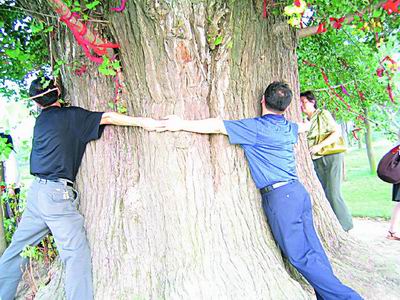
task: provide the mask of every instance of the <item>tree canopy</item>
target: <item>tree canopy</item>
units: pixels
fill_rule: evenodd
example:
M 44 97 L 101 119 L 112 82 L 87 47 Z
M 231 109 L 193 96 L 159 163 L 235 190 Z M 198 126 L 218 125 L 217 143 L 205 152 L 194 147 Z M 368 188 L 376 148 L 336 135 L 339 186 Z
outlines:
M 363 0 L 351 1 L 289 1 L 277 2 L 270 0 L 263 0 L 258 2 L 261 17 L 267 18 L 273 15 L 286 15 L 288 22 L 298 28 L 299 32 L 316 27 L 318 33 L 309 37 L 300 39 L 298 51 L 301 90 L 315 90 L 323 104 L 336 113 L 340 118 L 361 123 L 365 117 L 363 113 L 365 108 L 374 113 L 368 117 L 384 124 L 388 111 L 396 111 L 396 99 L 399 93 L 398 76 L 399 30 L 399 22 L 398 14 L 399 2 L 394 0 L 384 1 L 367 1 Z M 77 77 L 87 71 L 88 58 L 82 55 L 82 61 L 65 62 L 54 59 L 48 46 L 57 36 L 59 28 L 66 25 L 59 21 L 59 15 L 51 8 L 55 1 L 49 1 L 49 10 L 45 12 L 28 11 L 19 7 L 16 0 L 1 0 L 0 17 L 0 53 L 2 60 L 0 67 L 0 93 L 10 96 L 16 92 L 5 83 L 11 81 L 17 83 L 21 88 L 21 93 L 25 92 L 24 78 L 35 72 L 52 72 L 56 77 L 61 67 L 73 68 Z M 123 12 L 126 1 L 122 1 L 119 8 L 110 8 L 98 1 L 64 1 L 72 13 L 79 14 L 81 21 L 90 27 L 101 26 L 102 16 L 111 13 Z M 114 76 L 120 62 L 104 56 L 99 67 L 101 74 Z M 211 39 L 208 43 L 217 43 Z M 379 127 L 388 129 L 387 125 Z M 382 108 L 373 110 L 373 107 Z

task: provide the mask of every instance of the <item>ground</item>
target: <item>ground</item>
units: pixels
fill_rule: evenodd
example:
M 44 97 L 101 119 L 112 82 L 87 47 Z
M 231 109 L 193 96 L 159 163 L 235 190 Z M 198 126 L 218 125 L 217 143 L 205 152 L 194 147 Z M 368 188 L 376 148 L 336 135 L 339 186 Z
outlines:
M 393 259 L 394 258 L 395 269 L 396 267 L 400 275 L 400 241 L 395 241 L 386 239 L 387 232 L 389 225 L 389 221 L 383 219 L 359 218 L 353 218 L 354 228 L 348 233 L 361 241 L 362 241 L 368 244 L 373 254 Z M 32 299 L 29 291 L 29 281 L 25 276 L 25 280 L 20 283 L 18 295 L 16 299 L 21 300 Z M 397 299 L 392 297 L 386 297 L 384 292 L 379 296 L 379 300 L 400 300 L 400 294 Z M 37 298 L 48 300 L 50 298 L 42 296 Z M 47 278 L 44 274 L 45 272 L 41 275 Z
M 377 253 L 377 255 L 384 255 L 395 259 L 396 266 L 400 274 L 400 241 L 395 241 L 386 239 L 387 234 L 389 226 L 389 221 L 381 219 L 357 218 L 353 218 L 354 228 L 350 231 L 350 235 L 354 236 L 358 239 L 367 243 L 370 247 L 372 253 Z M 400 294 L 399 297 L 400 300 Z

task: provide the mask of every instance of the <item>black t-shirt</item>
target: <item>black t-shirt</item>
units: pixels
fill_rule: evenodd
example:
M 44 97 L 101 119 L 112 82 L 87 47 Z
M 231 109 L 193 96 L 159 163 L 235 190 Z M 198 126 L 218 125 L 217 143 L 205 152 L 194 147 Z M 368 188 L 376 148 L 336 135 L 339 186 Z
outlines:
M 93 112 L 77 107 L 68 107 L 64 108 L 52 106 L 43 110 L 36 120 L 34 131 L 33 142 L 30 160 L 30 174 L 43 178 L 52 180 L 60 178 L 65 178 L 74 181 L 80 165 L 87 143 L 93 140 L 100 138 L 104 128 L 100 123 L 103 112 Z

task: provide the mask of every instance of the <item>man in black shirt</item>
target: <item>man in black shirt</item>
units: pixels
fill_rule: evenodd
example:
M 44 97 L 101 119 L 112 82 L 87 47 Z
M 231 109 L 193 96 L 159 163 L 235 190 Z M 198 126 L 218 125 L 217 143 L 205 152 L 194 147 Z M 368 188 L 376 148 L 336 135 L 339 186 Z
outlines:
M 105 125 L 110 124 L 124 126 L 139 126 L 149 130 L 155 130 L 159 122 L 150 118 L 131 117 L 112 112 L 93 112 L 77 107 L 61 107 L 59 100 L 60 92 L 52 80 L 46 87 L 40 78 L 33 81 L 29 91 L 30 95 L 42 110 L 35 123 L 30 163 L 31 173 L 35 178 L 28 192 L 26 207 L 21 220 L 10 245 L 0 259 L 0 300 L 13 300 L 22 274 L 21 270 L 26 261 L 19 255 L 27 245 L 37 245 L 50 230 L 53 235 L 62 260 L 66 267 L 66 293 L 67 299 L 85 300 L 93 298 L 91 263 L 91 257 L 85 233 L 83 218 L 77 210 L 78 194 L 73 186 L 87 143 L 101 137 Z

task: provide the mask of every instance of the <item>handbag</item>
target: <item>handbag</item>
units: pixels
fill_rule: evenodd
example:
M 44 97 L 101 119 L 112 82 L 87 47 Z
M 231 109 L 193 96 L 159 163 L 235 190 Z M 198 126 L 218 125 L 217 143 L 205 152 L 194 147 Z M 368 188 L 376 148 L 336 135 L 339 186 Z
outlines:
M 400 183 L 400 144 L 392 149 L 382 157 L 378 164 L 377 170 L 377 174 L 380 179 L 386 182 L 394 184 Z
M 317 155 L 322 156 L 341 153 L 346 151 L 347 149 L 344 138 L 341 135 L 338 140 L 329 145 L 323 147 L 320 151 L 316 153 Z M 325 140 L 328 136 L 330 136 L 332 132 L 327 132 L 321 134 L 317 136 L 316 140 L 316 144 L 318 144 Z M 320 113 L 317 117 L 318 132 L 322 132 L 323 128 L 322 123 L 324 122 L 322 113 Z

